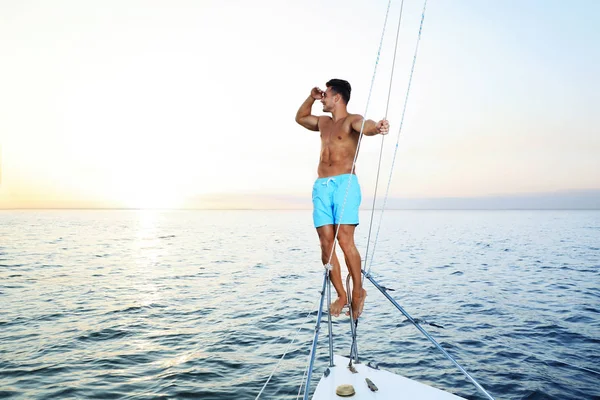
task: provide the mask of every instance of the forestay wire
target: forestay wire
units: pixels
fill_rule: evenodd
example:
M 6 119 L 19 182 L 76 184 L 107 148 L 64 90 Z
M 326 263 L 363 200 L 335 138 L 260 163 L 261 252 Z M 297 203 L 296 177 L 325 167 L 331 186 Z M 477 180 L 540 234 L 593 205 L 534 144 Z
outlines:
M 417 58 L 425 14 L 427 4 L 427 0 L 424 1 L 417 41 L 415 48 L 409 79 L 400 122 L 398 130 L 396 142 L 392 159 L 392 163 L 386 190 L 380 215 L 379 221 L 376 233 L 370 262 L 368 268 L 366 268 L 367 258 L 367 253 L 365 254 L 365 270 L 367 275 L 369 275 L 372 267 L 375 250 L 379 235 L 385 208 L 387 203 L 394 167 L 399 145 L 399 141 L 402 129 L 408 101 L 415 66 Z M 370 240 L 371 231 L 369 229 L 369 236 L 367 242 L 367 252 Z M 375 207 L 376 188 L 373 205 L 373 212 Z M 381 155 L 380 153 L 379 165 L 381 165 Z M 372 224 L 373 214 L 372 212 L 371 221 L 371 226 Z M 379 168 L 378 173 L 377 180 L 379 177 Z
M 378 49 L 373 73 L 370 85 L 367 101 L 364 112 L 356 151 L 354 157 L 352 167 L 350 173 L 351 177 L 348 181 L 348 185 L 347 185 L 344 199 L 340 213 L 340 223 L 342 219 L 352 179 L 354 173 L 361 142 L 363 137 L 364 126 L 366 121 L 366 117 L 369 107 L 374 84 L 381 53 L 384 38 L 388 19 L 391 2 L 391 0 L 389 0 L 386 11 L 382 32 Z M 339 231 L 339 223 L 336 228 L 333 243 L 328 262 L 328 265 L 330 265 L 333 257 Z
M 378 186 L 384 142 L 385 136 L 382 136 L 381 141 L 380 151 L 373 199 L 372 210 L 365 253 L 365 270 L 366 268 L 367 258 L 369 251 L 369 247 L 374 216 L 375 206 L 377 195 Z M 384 119 L 387 119 L 392 88 L 398 44 L 400 30 L 402 17 L 404 0 L 402 0 L 400 10 L 397 28 L 394 50 L 390 79 Z M 362 279 L 364 282 L 364 277 Z

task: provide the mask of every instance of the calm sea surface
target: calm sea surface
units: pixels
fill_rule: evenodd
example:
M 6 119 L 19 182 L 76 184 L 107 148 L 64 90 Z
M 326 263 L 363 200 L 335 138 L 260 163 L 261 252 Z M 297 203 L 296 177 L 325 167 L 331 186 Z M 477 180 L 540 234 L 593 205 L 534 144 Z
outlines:
M 311 211 L 0 211 L 0 398 L 39 399 L 254 399 L 296 333 L 296 339 L 261 398 L 268 399 L 295 399 L 304 374 L 316 317 L 316 306 L 323 275 L 317 236 L 311 224 Z M 375 277 L 413 317 L 489 391 L 498 399 L 600 399 L 600 211 L 385 211 L 372 268 Z M 358 331 L 358 347 L 362 361 L 375 361 L 380 367 L 471 399 L 481 398 L 474 387 L 368 282 L 364 284 L 369 293 Z M 334 319 L 335 353 L 347 355 L 351 339 L 347 316 Z M 328 362 L 326 323 L 321 333 L 312 387 L 313 391 Z M 370 212 L 364 211 L 355 237 L 364 258 Z

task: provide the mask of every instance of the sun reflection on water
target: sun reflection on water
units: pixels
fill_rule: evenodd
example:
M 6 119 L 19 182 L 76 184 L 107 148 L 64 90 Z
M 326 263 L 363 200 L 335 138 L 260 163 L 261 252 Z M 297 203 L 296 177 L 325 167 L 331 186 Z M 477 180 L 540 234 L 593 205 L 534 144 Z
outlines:
M 159 211 L 153 210 L 140 210 L 136 212 L 137 216 L 137 223 L 133 245 L 134 268 L 132 272 L 137 278 L 131 283 L 138 286 L 134 288 L 138 297 L 137 301 L 140 306 L 147 307 L 160 303 L 161 297 L 160 288 L 156 283 L 157 279 L 161 277 L 164 273 L 164 266 L 160 263 L 168 254 L 167 248 L 161 244 L 159 229 Z

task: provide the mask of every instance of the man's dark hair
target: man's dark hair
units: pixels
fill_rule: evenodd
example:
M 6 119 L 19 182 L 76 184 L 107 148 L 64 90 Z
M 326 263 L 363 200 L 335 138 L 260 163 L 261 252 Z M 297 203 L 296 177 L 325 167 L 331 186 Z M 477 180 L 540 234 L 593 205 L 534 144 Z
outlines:
M 343 80 L 339 79 L 330 79 L 326 84 L 326 86 L 331 88 L 336 94 L 340 94 L 342 98 L 347 105 L 350 99 L 351 90 L 351 86 L 348 81 Z

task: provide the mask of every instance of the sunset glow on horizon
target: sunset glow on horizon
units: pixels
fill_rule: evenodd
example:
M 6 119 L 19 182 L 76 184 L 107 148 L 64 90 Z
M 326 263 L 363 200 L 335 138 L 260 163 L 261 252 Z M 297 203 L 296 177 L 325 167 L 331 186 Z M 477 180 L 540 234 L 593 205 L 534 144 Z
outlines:
M 295 124 L 294 114 L 311 89 L 335 77 L 349 80 L 353 88 L 349 112 L 364 114 L 387 5 L 386 1 L 293 2 L 268 0 L 256 2 L 134 1 L 80 2 L 72 0 L 60 2 L 0 3 L 0 49 L 4 56 L 0 76 L 0 208 L 209 208 L 221 201 L 224 207 L 294 207 L 309 204 L 319 153 L 319 135 Z M 408 198 L 481 196 L 600 188 L 599 80 L 595 66 L 600 65 L 600 31 L 594 18 L 600 11 L 600 2 L 584 1 L 566 4 L 510 1 L 497 4 L 466 1 L 433 1 L 428 6 L 389 195 Z M 389 114 L 390 134 L 385 138 L 380 188 L 387 185 L 422 10 L 422 2 L 407 2 L 404 12 Z M 399 4 L 393 1 L 367 118 L 380 119 L 385 114 Z M 356 171 L 365 195 L 374 191 L 381 136 L 364 137 Z M 323 114 L 317 104 L 312 112 Z

